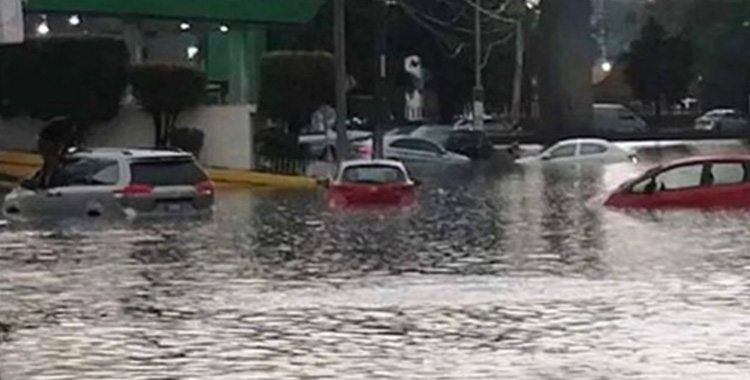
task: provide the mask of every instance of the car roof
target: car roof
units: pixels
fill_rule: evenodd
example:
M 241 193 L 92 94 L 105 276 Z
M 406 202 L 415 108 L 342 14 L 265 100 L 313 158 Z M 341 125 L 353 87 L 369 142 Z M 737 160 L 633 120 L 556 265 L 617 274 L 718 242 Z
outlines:
M 594 108 L 607 109 L 615 109 L 613 108 L 621 109 L 626 108 L 625 106 L 621 104 L 611 103 L 596 103 L 595 105 L 594 103 Z
M 116 159 L 123 158 L 179 158 L 192 157 L 190 153 L 178 150 L 163 149 L 155 148 L 94 148 L 92 149 L 85 149 L 79 150 L 73 153 L 73 157 L 87 157 L 110 158 Z
M 570 139 L 566 139 L 558 141 L 553 145 L 566 144 L 581 144 L 585 143 L 606 145 L 609 146 L 614 144 L 604 139 L 596 138 L 572 138 Z
M 750 155 L 745 155 L 737 154 L 735 155 L 721 155 L 699 156 L 680 159 L 673 161 L 663 165 L 663 168 L 670 168 L 684 165 L 705 163 L 714 162 L 742 161 L 750 162 Z
M 342 162 L 341 167 L 342 170 L 347 169 L 352 167 L 363 166 L 389 166 L 397 168 L 405 171 L 405 167 L 403 163 L 399 161 L 386 159 L 358 159 L 356 160 L 351 160 Z

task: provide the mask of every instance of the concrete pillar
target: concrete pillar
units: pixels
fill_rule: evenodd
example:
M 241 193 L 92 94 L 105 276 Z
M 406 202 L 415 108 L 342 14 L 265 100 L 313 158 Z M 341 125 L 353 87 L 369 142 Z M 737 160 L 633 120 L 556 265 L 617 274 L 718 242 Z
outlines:
M 227 33 L 213 32 L 208 35 L 207 42 L 206 71 L 210 81 L 227 81 L 229 90 L 227 101 L 232 104 L 248 104 L 257 103 L 260 85 L 260 63 L 267 44 L 266 31 L 262 29 L 253 29 L 247 30 L 235 29 Z

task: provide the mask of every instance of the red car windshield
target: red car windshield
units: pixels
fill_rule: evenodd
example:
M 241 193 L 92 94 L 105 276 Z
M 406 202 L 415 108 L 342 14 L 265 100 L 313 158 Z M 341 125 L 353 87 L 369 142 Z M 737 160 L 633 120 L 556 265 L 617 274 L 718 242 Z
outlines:
M 359 166 L 346 168 L 342 176 L 342 181 L 350 183 L 373 183 L 378 184 L 401 183 L 406 181 L 406 175 L 400 168 L 384 165 L 368 165 L 366 166 Z

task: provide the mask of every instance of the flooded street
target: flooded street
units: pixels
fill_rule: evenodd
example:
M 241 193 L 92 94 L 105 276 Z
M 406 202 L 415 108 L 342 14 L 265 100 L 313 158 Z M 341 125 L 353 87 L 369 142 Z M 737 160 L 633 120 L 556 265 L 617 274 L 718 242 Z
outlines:
M 68 223 L 50 226 L 13 225 L 0 231 L 0 379 L 404 379 L 745 379 L 750 371 L 750 212 L 616 212 L 597 205 L 596 198 L 658 161 L 686 153 L 678 146 L 649 149 L 649 161 L 638 167 L 622 164 L 599 169 L 522 168 L 495 161 L 445 178 L 426 180 L 420 191 L 420 207 L 408 211 L 331 213 L 324 208 L 322 192 L 287 192 L 268 190 L 224 190 L 219 193 L 215 218 L 208 222 L 112 223 Z M 695 148 L 701 153 L 732 152 L 744 149 L 738 144 L 709 143 Z

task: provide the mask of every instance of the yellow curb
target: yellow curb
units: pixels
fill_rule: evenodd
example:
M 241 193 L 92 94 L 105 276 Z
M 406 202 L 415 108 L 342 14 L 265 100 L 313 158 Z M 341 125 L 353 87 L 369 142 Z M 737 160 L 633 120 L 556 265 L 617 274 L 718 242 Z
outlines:
M 281 175 L 244 170 L 224 169 L 208 169 L 207 172 L 213 181 L 219 183 L 224 183 L 239 186 L 262 186 L 301 189 L 311 189 L 317 186 L 316 181 L 312 178 L 304 176 L 299 176 Z M 17 178 L 25 178 L 31 176 L 41 166 L 42 162 L 40 155 L 30 153 L 10 151 L 0 151 L 0 173 Z
M 38 167 L 42 165 L 42 160 L 40 156 L 36 154 L 30 153 L 11 151 L 0 151 L 0 163 L 5 163 L 9 164 L 31 166 Z
M 227 183 L 240 185 L 261 186 L 290 188 L 307 189 L 315 188 L 317 184 L 313 178 L 302 176 L 298 176 L 280 175 L 250 171 L 223 169 L 207 169 L 209 175 L 214 182 L 221 183 Z

